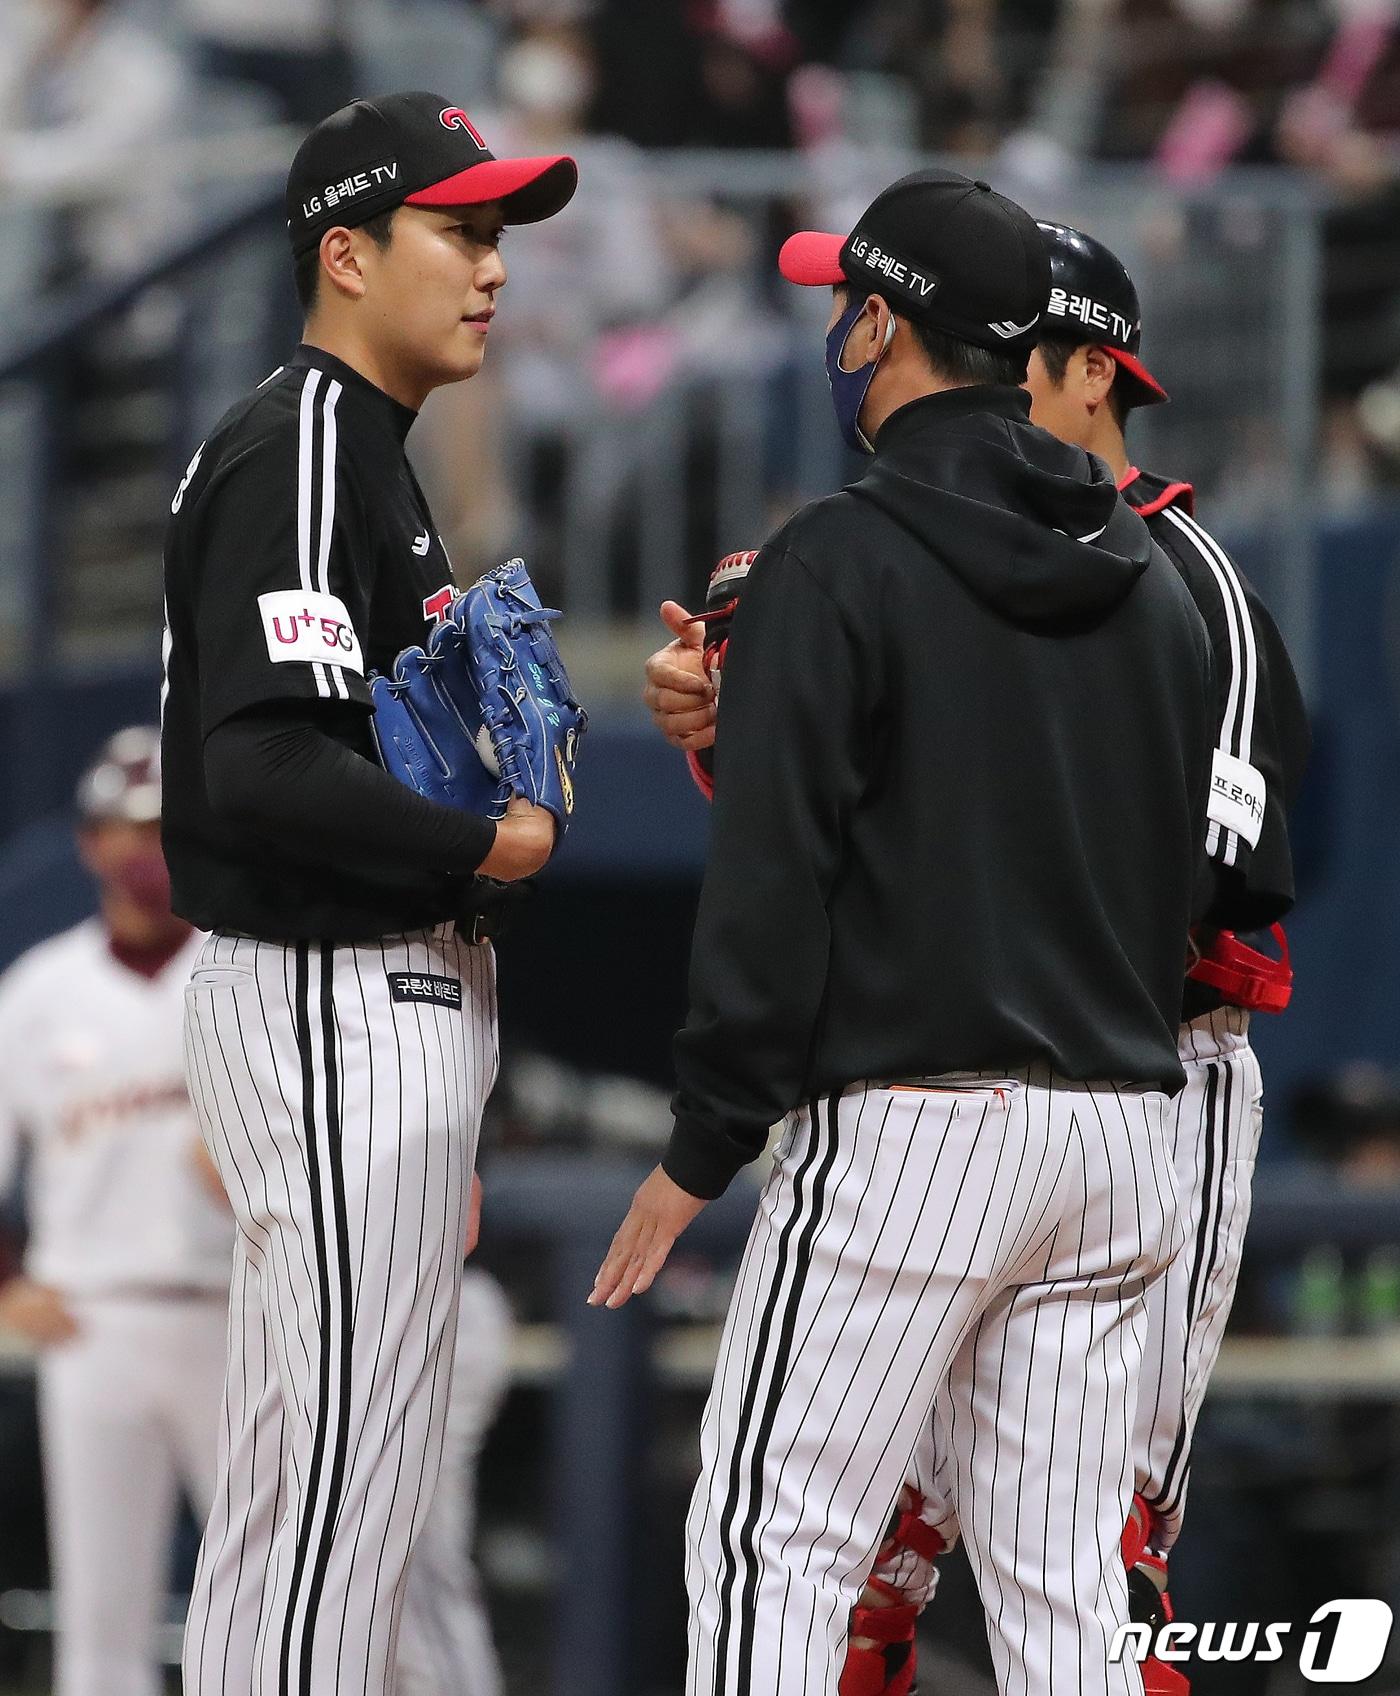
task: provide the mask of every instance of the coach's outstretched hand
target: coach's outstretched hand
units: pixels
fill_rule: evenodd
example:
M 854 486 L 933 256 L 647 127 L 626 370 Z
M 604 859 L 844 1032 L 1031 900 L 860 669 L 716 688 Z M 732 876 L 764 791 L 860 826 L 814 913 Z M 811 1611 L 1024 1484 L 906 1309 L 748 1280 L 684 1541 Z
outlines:
M 663 602 L 660 618 L 676 639 L 650 656 L 646 663 L 643 697 L 657 728 L 671 745 L 695 753 L 713 745 L 715 730 L 715 691 L 704 662 L 705 625 L 676 601 Z
M 683 1190 L 659 1166 L 643 1181 L 598 1273 L 587 1304 L 619 1309 L 629 1298 L 648 1291 L 679 1236 L 707 1203 Z

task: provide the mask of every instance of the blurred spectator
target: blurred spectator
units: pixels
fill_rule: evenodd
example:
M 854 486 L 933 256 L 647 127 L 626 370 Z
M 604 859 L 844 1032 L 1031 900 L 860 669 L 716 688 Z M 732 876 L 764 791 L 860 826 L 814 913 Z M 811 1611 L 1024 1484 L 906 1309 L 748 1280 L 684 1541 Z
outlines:
M 633 145 L 617 137 L 584 135 L 584 124 L 595 90 L 595 61 L 587 33 L 577 22 L 551 20 L 528 24 L 501 58 L 498 73 L 501 113 L 481 120 L 495 152 L 518 156 L 569 153 L 580 159 L 580 187 L 567 217 L 537 226 L 528 245 L 504 249 L 508 274 L 484 391 L 477 383 L 434 398 L 423 454 L 424 478 L 450 545 L 463 562 L 521 544 L 519 515 L 510 514 L 499 467 L 481 446 L 501 436 L 487 421 L 505 405 L 512 423 L 519 482 L 536 528 L 529 541 L 533 565 L 543 565 L 545 580 L 563 542 L 557 533 L 568 437 L 595 437 L 610 398 L 625 403 L 639 388 L 653 393 L 672 367 L 666 340 L 646 336 L 645 329 L 671 298 L 672 274 L 641 156 Z
M 697 94 L 694 41 L 688 23 L 688 0 L 648 0 L 641 6 L 634 0 L 600 0 L 590 25 L 597 69 L 597 83 L 589 127 L 599 132 L 619 136 L 644 147 L 674 147 L 686 143 Z
M 1315 78 L 1284 101 L 1273 138 L 1280 159 L 1310 172 L 1332 203 L 1323 223 L 1322 376 L 1325 478 L 1335 494 L 1356 493 L 1380 475 L 1400 481 L 1400 250 L 1400 171 L 1393 152 L 1372 126 L 1382 123 L 1400 129 L 1400 35 L 1392 18 L 1362 15 L 1339 28 Z
M 793 137 L 787 102 L 787 79 L 798 59 L 798 41 L 781 22 L 777 8 L 763 0 L 698 0 L 690 12 L 699 47 L 699 92 L 687 144 L 718 148 L 780 149 L 791 146 Z
M 586 34 L 575 24 L 544 24 L 528 29 L 504 52 L 499 71 L 501 145 L 518 154 L 573 152 L 580 157 L 580 187 L 567 219 L 540 228 L 528 254 L 509 255 L 511 304 L 505 329 L 511 390 L 531 417 L 543 422 L 575 417 L 595 398 L 581 391 L 597 336 L 655 314 L 668 297 L 669 277 L 652 196 L 639 151 L 617 136 L 584 136 L 585 119 L 596 87 L 595 60 Z
M 832 63 L 844 62 L 846 46 L 853 30 L 872 10 L 869 0 L 789 0 L 784 9 L 786 20 L 801 42 L 804 58 Z
M 599 74 L 591 127 L 650 147 L 785 148 L 793 144 L 785 84 L 800 55 L 798 40 L 785 26 L 776 0 L 650 0 L 642 7 L 633 0 L 599 0 L 590 26 Z
M 275 103 L 275 115 L 286 121 L 310 126 L 351 98 L 349 58 L 339 34 L 340 0 L 179 0 L 202 73 L 217 82 L 256 86 Z
M 171 193 L 150 171 L 150 149 L 181 134 L 192 85 L 180 58 L 115 0 L 7 0 L 0 18 L 0 187 L 43 192 L 79 203 L 79 215 L 57 217 L 49 283 L 71 279 L 75 273 L 120 271 L 142 259 L 172 219 Z
M 1020 45 L 1026 22 L 1018 7 L 993 0 L 940 0 L 931 6 L 919 0 L 884 0 L 866 9 L 857 34 L 847 45 L 852 61 L 910 81 L 917 101 L 918 143 L 934 150 L 987 157 L 1009 119 L 1024 108 L 1028 89 L 1015 70 L 1026 57 Z M 1043 35 L 1059 9 L 1052 0 L 1040 0 L 1037 33 Z

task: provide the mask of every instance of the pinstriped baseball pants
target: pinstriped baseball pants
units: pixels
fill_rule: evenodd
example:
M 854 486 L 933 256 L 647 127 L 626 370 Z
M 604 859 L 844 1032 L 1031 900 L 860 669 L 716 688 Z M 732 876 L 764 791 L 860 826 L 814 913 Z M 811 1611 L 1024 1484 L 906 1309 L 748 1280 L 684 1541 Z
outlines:
M 701 1434 L 701 1470 L 686 1530 L 690 1626 L 688 1696 L 807 1696 L 836 1691 L 849 1619 L 919 1440 L 943 1391 L 951 1398 L 952 1493 L 986 1612 L 1000 1691 L 1010 1696 L 1140 1696 L 1138 1669 L 1108 1664 L 1109 1642 L 1127 1615 L 1126 1581 L 1117 1547 L 1132 1495 L 1131 1412 L 1145 1334 L 1144 1291 L 1179 1245 L 1178 1204 L 1162 1094 L 1065 1082 L 1038 1068 L 1007 1077 L 970 1076 L 916 1089 L 860 1085 L 793 1115 L 781 1140 L 737 1280 Z
M 1262 1085 L 1259 1064 L 1249 1043 L 1249 1013 L 1227 1006 L 1181 1027 L 1179 1049 L 1187 1074 L 1187 1085 L 1172 1104 L 1168 1124 L 1182 1202 L 1184 1247 L 1149 1302 L 1149 1327 L 1137 1415 L 1138 1487 L 1156 1513 L 1153 1544 L 1164 1553 L 1177 1541 L 1183 1519 L 1195 1425 L 1220 1349 L 1236 1289 L 1252 1194 L 1252 1179 L 1262 1125 Z
M 1139 1384 L 1134 1439 L 1137 1488 L 1155 1511 L 1152 1547 L 1164 1554 L 1175 1545 L 1183 1521 L 1195 1427 L 1233 1305 L 1252 1197 L 1252 1181 L 1262 1126 L 1262 1084 L 1258 1062 L 1249 1042 L 1250 1015 L 1240 1008 L 1224 1007 L 1181 1026 L 1178 1045 L 1187 1083 L 1167 1109 L 1166 1126 L 1179 1191 L 1183 1248 L 1148 1293 L 1146 1342 Z M 960 1535 L 949 1479 L 944 1407 L 917 1448 L 910 1480 L 925 1498 L 923 1516 L 950 1548 Z M 876 1574 L 903 1589 L 912 1569 L 906 1555 Z
M 387 1696 L 409 1557 L 429 1508 L 442 1454 L 472 1170 L 482 1107 L 497 1070 L 491 948 L 467 945 L 446 931 L 383 939 L 370 945 L 281 944 L 214 935 L 201 954 L 186 994 L 186 1064 L 193 1102 L 237 1219 L 226 1385 L 218 1444 L 216 1491 L 195 1577 L 184 1650 L 186 1696 Z

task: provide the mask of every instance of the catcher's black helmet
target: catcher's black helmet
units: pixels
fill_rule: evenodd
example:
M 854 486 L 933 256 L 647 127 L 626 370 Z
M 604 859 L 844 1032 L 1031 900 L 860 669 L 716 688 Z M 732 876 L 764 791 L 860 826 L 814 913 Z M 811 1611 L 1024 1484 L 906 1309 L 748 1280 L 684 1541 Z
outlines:
M 1124 265 L 1111 250 L 1093 238 L 1069 226 L 1041 221 L 1038 226 L 1046 240 L 1051 262 L 1051 293 L 1042 336 L 1103 347 L 1119 365 L 1125 379 L 1125 397 L 1131 406 L 1160 404 L 1170 397 L 1138 357 L 1141 337 L 1141 312 L 1136 288 Z

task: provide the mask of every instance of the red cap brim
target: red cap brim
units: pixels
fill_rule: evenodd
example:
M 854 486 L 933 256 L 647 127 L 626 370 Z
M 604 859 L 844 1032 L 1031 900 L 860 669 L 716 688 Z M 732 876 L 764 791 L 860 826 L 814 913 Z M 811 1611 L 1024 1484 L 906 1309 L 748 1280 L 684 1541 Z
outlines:
M 573 197 L 579 177 L 576 162 L 568 156 L 486 160 L 405 197 L 409 205 L 445 207 L 501 202 L 507 223 L 515 224 L 540 221 L 561 211 Z
M 1167 392 L 1135 356 L 1121 349 L 1106 347 L 1105 351 L 1148 392 L 1141 404 L 1151 405 L 1167 402 L 1170 398 Z
M 782 276 L 793 283 L 805 286 L 833 286 L 847 281 L 840 265 L 840 253 L 845 241 L 843 236 L 820 232 L 808 231 L 795 234 L 786 240 L 780 251 L 778 265 Z

